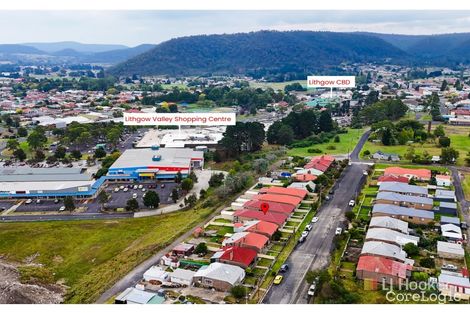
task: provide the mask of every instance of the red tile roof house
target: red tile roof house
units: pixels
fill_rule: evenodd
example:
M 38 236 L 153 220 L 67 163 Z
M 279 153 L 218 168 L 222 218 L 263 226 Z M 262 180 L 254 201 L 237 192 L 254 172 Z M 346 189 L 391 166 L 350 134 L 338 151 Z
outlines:
M 373 281 L 381 284 L 392 285 L 397 285 L 404 282 L 411 274 L 412 266 L 396 261 L 391 260 L 384 257 L 376 256 L 360 256 L 357 266 L 356 273 L 357 278 L 364 280 Z
M 239 232 L 241 233 L 236 233 L 222 242 L 222 247 L 233 247 L 233 246 L 251 249 L 259 253 L 265 246 L 269 242 L 269 238 L 265 236 L 256 233 L 246 232 Z
M 335 158 L 331 156 L 327 155 L 322 155 L 324 156 L 317 156 L 312 158 L 303 168 L 308 169 L 313 168 L 318 170 L 324 172 L 328 169 L 335 160 Z
M 313 181 L 317 179 L 317 176 L 312 174 L 293 174 L 292 177 L 294 181 L 302 182 L 306 182 Z
M 251 232 L 260 234 L 265 236 L 269 238 L 271 238 L 274 233 L 278 230 L 279 226 L 274 223 L 267 222 L 265 221 L 254 220 L 252 221 L 248 221 L 242 224 L 243 223 L 235 223 L 234 226 L 234 232 Z
M 384 175 L 391 175 L 402 176 L 406 177 L 410 179 L 412 178 L 423 181 L 429 181 L 431 178 L 431 171 L 427 169 L 413 169 L 397 167 L 390 167 L 385 169 Z
M 265 214 L 260 211 L 244 209 L 235 211 L 234 215 L 234 222 L 240 222 L 258 220 L 273 223 L 281 227 L 284 225 L 288 217 L 284 214 L 272 212 L 268 212 Z
M 404 176 L 390 175 L 383 175 L 378 178 L 377 186 L 378 185 L 379 185 L 379 187 L 382 182 L 394 182 L 409 183 L 409 178 Z
M 285 216 L 290 216 L 295 209 L 294 205 L 282 203 L 267 201 L 253 200 L 251 200 L 243 204 L 243 208 L 245 209 L 259 211 L 263 211 L 261 210 L 261 206 L 264 202 L 265 203 L 269 205 L 269 211 L 277 213 L 281 213 L 287 215 Z
M 262 188 L 259 190 L 259 194 L 283 195 L 297 197 L 301 199 L 304 199 L 307 195 L 308 194 L 306 190 L 287 188 L 281 187 L 277 187 L 273 186 L 275 187 L 266 188 Z
M 271 194 L 260 194 L 253 197 L 253 200 L 257 200 L 264 201 L 282 203 L 292 205 L 296 207 L 301 203 L 302 199 L 301 199 L 297 197 L 285 195 Z
M 214 254 L 211 258 L 211 263 L 216 262 L 228 264 L 238 266 L 245 269 L 255 263 L 257 255 L 257 252 L 253 249 L 235 246 L 228 247 L 224 247 L 220 250 L 214 253 Z

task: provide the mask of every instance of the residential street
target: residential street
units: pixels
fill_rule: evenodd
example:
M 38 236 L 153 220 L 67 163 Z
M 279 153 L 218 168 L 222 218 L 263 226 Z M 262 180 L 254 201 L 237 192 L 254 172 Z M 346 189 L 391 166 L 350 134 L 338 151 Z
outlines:
M 324 203 L 317 214 L 319 221 L 315 224 L 306 241 L 298 246 L 286 261 L 290 265 L 289 272 L 285 273 L 283 282 L 277 286 L 272 286 L 267 295 L 264 299 L 262 303 L 278 304 L 307 303 L 307 292 L 308 286 L 304 279 L 308 270 L 314 270 L 322 268 L 328 265 L 336 228 L 342 226 L 345 219 L 344 213 L 349 209 L 348 202 L 352 199 L 359 193 L 365 178 L 362 173 L 368 166 L 354 163 L 347 167 L 338 181 L 335 187 L 335 193 L 330 201 Z

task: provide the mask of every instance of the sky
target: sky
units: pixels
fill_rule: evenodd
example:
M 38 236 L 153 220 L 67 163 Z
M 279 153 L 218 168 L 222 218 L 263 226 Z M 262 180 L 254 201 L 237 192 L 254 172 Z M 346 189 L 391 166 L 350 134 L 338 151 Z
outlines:
M 65 41 L 75 41 L 85 43 L 123 44 L 129 46 L 134 46 L 144 43 L 156 44 L 172 38 L 191 35 L 232 33 L 265 30 L 361 31 L 406 34 L 434 34 L 464 32 L 470 32 L 470 11 L 0 11 L 0 43 L 50 42 Z

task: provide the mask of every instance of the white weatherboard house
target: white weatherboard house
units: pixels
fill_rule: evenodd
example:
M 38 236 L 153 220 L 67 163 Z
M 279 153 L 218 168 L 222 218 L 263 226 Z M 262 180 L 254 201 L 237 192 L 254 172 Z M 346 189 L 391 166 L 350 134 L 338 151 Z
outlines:
M 448 239 L 457 241 L 462 240 L 462 232 L 459 226 L 457 226 L 453 224 L 443 224 L 445 225 L 441 225 L 441 230 L 442 236 L 448 238 Z
M 407 256 L 406 252 L 396 245 L 378 241 L 368 241 L 370 242 L 365 242 L 362 250 L 360 255 L 369 255 L 382 256 L 389 259 L 398 261 L 403 262 L 407 261 Z
M 241 268 L 237 266 L 215 262 L 207 266 L 202 267 L 198 270 L 194 276 L 193 281 L 197 286 L 208 288 L 213 288 L 217 290 L 226 291 L 230 290 L 232 287 L 241 283 L 245 277 L 245 271 Z
M 194 278 L 195 272 L 193 271 L 178 268 L 173 272 L 169 273 L 170 282 L 184 285 L 189 286 L 192 284 L 193 276 Z
M 440 274 L 439 279 L 438 277 L 439 283 L 439 289 L 442 294 L 450 296 L 455 296 L 466 300 L 470 299 L 470 283 L 469 278 L 452 275 L 444 274 Z
M 459 244 L 440 241 L 438 241 L 437 244 L 437 251 L 439 256 L 443 258 L 450 259 L 464 259 L 465 253 L 464 249 L 463 249 L 462 245 Z
M 366 241 L 381 241 L 394 244 L 401 247 L 408 243 L 411 243 L 417 246 L 419 241 L 419 237 L 408 235 L 397 231 L 384 228 L 370 228 L 366 235 Z
M 143 275 L 144 280 L 149 282 L 152 281 L 157 281 L 162 283 L 163 282 L 168 281 L 169 275 L 168 276 L 169 273 L 163 270 L 161 267 L 157 266 L 153 266 L 147 270 Z
M 377 217 L 372 217 L 372 218 L 369 225 L 369 229 L 374 228 L 385 228 L 393 230 L 398 231 L 404 234 L 409 234 L 408 223 L 399 219 L 394 218 L 386 216 L 375 216 Z

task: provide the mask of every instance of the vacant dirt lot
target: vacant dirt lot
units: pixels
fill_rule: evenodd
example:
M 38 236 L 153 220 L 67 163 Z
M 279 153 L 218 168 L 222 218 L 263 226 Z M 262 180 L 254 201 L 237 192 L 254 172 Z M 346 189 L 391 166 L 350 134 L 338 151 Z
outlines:
M 20 273 L 16 265 L 7 263 L 0 259 L 0 304 L 54 304 L 61 303 L 63 300 L 64 289 L 61 285 L 49 284 L 45 285 L 25 284 L 21 282 Z

